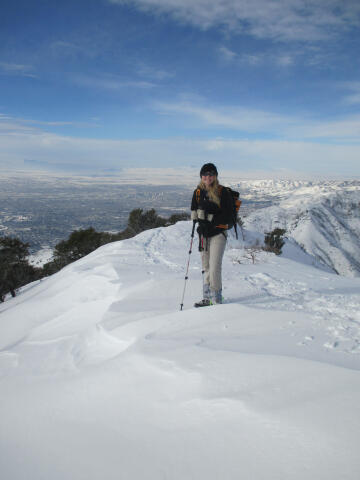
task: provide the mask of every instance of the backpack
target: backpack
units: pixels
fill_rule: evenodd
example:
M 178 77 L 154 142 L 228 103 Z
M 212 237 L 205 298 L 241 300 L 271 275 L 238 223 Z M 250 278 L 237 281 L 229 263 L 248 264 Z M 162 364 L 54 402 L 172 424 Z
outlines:
M 238 212 L 239 210 L 242 202 L 239 198 L 239 192 L 233 190 L 229 187 L 223 187 L 221 184 L 219 187 L 219 194 L 221 197 L 222 188 L 226 188 L 227 191 L 231 200 L 232 209 L 231 216 L 231 220 L 228 224 L 228 229 L 234 228 L 237 240 L 238 238 L 237 228 Z M 199 188 L 196 191 L 196 200 L 199 204 L 201 192 Z
M 220 186 L 219 192 L 221 196 L 221 194 L 222 188 L 226 188 L 231 199 L 232 207 L 232 214 L 231 216 L 232 220 L 229 224 L 229 228 L 230 230 L 233 226 L 234 228 L 237 240 L 238 238 L 237 228 L 238 214 L 242 202 L 239 198 L 239 192 L 233 190 L 229 187 L 224 187 Z

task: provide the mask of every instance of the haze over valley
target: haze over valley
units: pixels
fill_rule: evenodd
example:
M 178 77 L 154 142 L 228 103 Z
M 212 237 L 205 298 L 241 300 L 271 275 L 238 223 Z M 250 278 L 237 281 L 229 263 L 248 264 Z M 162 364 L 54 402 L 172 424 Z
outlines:
M 145 211 L 154 208 L 162 217 L 168 217 L 174 213 L 190 213 L 190 199 L 197 180 L 196 176 L 182 176 L 182 184 L 176 184 L 176 177 L 164 175 L 146 183 L 146 174 L 115 178 L 50 175 L 46 174 L 38 175 L 3 176 L 0 180 L 0 236 L 15 236 L 30 244 L 30 252 L 42 258 L 41 252 L 46 252 L 47 259 L 58 242 L 67 238 L 72 231 L 92 227 L 98 231 L 119 232 L 126 227 L 129 214 L 133 209 L 140 208 Z M 308 254 L 334 272 L 347 276 L 360 276 L 360 181 L 354 180 L 349 181 L 271 180 L 241 180 L 241 175 L 224 176 L 224 183 L 239 191 L 242 201 L 240 214 L 246 228 L 263 233 L 279 228 L 285 229 L 287 237 L 297 244 Z M 161 184 L 161 180 L 169 184 Z

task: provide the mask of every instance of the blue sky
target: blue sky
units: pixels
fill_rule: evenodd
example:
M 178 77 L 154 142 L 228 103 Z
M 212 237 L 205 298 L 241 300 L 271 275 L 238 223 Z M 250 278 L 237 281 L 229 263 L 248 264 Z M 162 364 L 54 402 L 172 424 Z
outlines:
M 3 0 L 1 4 L 0 29 L 0 169 L 37 169 L 100 173 L 118 172 L 123 168 L 146 167 L 196 167 L 211 160 L 221 168 L 261 176 L 307 176 L 311 175 L 356 177 L 360 175 L 360 2 L 356 0 L 114 0 L 13 1 Z

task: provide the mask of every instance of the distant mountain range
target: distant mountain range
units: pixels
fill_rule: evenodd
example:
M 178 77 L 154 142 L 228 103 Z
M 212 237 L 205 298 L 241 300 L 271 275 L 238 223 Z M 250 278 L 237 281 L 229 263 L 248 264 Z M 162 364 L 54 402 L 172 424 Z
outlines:
M 232 186 L 239 189 L 244 200 L 266 199 L 272 202 L 271 206 L 254 211 L 244 218 L 246 228 L 264 232 L 270 231 L 277 227 L 286 229 L 286 236 L 294 240 L 303 250 L 312 255 L 339 274 L 352 277 L 360 276 L 360 181 L 326 181 L 322 182 L 302 181 L 266 180 L 262 181 L 244 181 Z
M 129 212 L 134 208 L 155 208 L 160 215 L 167 216 L 178 211 L 188 211 L 193 187 L 180 185 L 125 185 L 97 179 L 54 177 L 38 178 L 11 177 L 0 180 L 0 235 L 13 235 L 30 244 L 32 253 L 37 255 L 32 261 L 38 265 L 50 256 L 53 246 L 76 229 L 92 226 L 99 231 L 118 231 L 125 228 Z M 286 228 L 286 235 L 303 248 L 302 249 L 339 274 L 352 277 L 360 275 L 360 212 L 360 181 L 246 180 L 232 183 L 233 188 L 240 191 L 243 202 L 240 213 L 245 222 L 245 227 L 256 232 L 267 232 L 277 227 Z

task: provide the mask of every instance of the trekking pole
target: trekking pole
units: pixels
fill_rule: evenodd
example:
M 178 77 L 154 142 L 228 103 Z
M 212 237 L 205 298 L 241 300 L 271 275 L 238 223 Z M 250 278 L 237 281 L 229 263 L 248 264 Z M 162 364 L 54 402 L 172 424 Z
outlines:
M 192 251 L 192 247 L 194 236 L 195 226 L 196 222 L 194 219 L 192 229 L 190 245 L 188 261 L 187 260 L 187 265 L 185 277 L 184 287 L 182 296 L 182 300 L 180 306 L 180 310 L 181 312 L 183 308 L 184 296 L 185 296 L 186 282 L 188 279 L 188 273 L 190 262 L 190 258 Z

